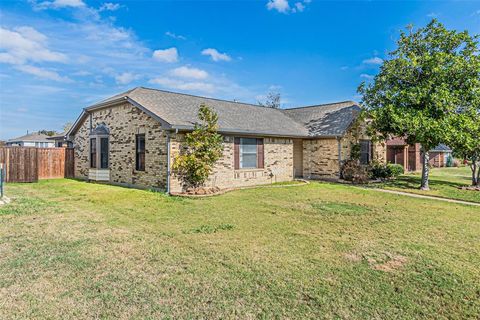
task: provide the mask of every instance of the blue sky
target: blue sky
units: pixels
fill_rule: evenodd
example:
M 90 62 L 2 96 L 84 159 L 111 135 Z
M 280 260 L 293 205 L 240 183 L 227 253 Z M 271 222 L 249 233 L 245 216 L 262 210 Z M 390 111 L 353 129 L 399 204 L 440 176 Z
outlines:
M 21 2 L 0 1 L 0 139 L 6 139 L 41 129 L 61 130 L 63 124 L 76 119 L 82 108 L 109 96 L 136 86 L 143 86 L 253 103 L 264 98 L 269 91 L 281 92 L 283 108 L 345 100 L 360 100 L 355 91 L 361 81 L 370 79 L 389 51 L 393 49 L 400 30 L 408 24 L 423 26 L 435 16 L 449 28 L 480 34 L 480 2 L 449 1 L 321 1 L 317 0 L 207 1 L 144 1 L 33 0 Z

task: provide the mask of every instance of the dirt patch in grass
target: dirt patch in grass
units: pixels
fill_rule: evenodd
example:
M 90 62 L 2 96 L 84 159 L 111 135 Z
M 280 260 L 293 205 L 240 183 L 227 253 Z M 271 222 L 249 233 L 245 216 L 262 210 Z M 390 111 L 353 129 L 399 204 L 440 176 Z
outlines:
M 323 201 L 321 202 L 312 203 L 311 206 L 315 211 L 316 213 L 323 214 L 328 214 L 349 215 L 361 215 L 370 212 L 370 210 L 368 207 L 354 204 L 337 202 L 331 202 Z
M 368 263 L 372 269 L 387 272 L 393 272 L 403 267 L 407 262 L 407 258 L 399 254 L 393 254 L 389 252 L 380 252 L 382 253 L 370 254 L 364 254 L 363 257 Z

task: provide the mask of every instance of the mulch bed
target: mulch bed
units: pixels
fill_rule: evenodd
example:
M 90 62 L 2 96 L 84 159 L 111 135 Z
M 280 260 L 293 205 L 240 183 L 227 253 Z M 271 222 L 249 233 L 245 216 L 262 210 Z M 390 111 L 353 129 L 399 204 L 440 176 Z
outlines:
M 289 187 L 302 186 L 309 183 L 307 180 L 299 179 L 295 180 L 303 182 L 301 183 L 292 184 L 268 185 L 269 184 L 252 186 L 234 188 L 221 189 L 218 187 L 214 187 L 210 188 L 204 187 L 193 189 L 195 188 L 188 189 L 184 192 L 180 193 L 169 193 L 173 196 L 185 197 L 190 198 L 200 198 L 221 195 L 234 190 L 246 189 L 257 188 L 263 188 L 268 187 L 272 188 L 285 187 Z

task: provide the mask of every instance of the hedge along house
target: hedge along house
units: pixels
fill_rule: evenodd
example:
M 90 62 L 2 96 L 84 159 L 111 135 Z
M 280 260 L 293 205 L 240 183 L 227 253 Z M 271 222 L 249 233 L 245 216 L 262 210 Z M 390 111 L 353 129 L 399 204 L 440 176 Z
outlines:
M 199 106 L 204 103 L 218 114 L 219 133 L 223 136 L 223 156 L 216 164 L 207 186 L 223 188 L 239 187 L 294 180 L 295 176 L 310 179 L 338 179 L 342 163 L 349 158 L 352 143 L 361 143 L 361 159 L 365 164 L 374 158 L 385 161 L 385 148 L 379 144 L 372 144 L 357 120 L 361 108 L 353 102 L 346 102 L 282 110 L 241 103 L 138 87 L 85 108 L 68 133 L 68 137 L 73 143 L 75 150 L 75 178 L 108 182 L 114 184 L 144 188 L 162 189 L 168 192 L 181 192 L 183 187 L 179 179 L 170 172 L 171 164 L 182 149 L 186 133 L 192 130 L 197 120 Z

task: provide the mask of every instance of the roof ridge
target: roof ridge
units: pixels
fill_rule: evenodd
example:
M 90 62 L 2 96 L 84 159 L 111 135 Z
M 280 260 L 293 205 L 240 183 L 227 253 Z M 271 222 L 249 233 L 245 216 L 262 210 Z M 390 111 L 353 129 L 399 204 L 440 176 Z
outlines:
M 215 98 L 196 95 L 185 93 L 175 92 L 173 91 L 154 88 L 150 88 L 141 86 L 133 89 L 132 90 L 132 91 L 136 89 L 141 88 L 147 90 L 151 90 L 174 94 L 179 95 L 189 96 L 192 97 L 208 99 L 217 101 L 233 103 L 246 105 L 254 107 L 258 107 L 276 110 L 287 110 L 285 109 L 273 108 L 256 104 L 244 102 L 235 101 L 224 99 Z
M 351 103 L 354 105 L 360 106 L 357 102 L 350 100 L 344 100 L 346 101 L 342 101 L 336 102 L 328 103 L 313 105 L 297 107 L 288 108 L 286 109 L 281 109 L 286 111 L 294 109 L 300 109 L 317 107 L 321 107 L 337 105 L 345 103 Z

